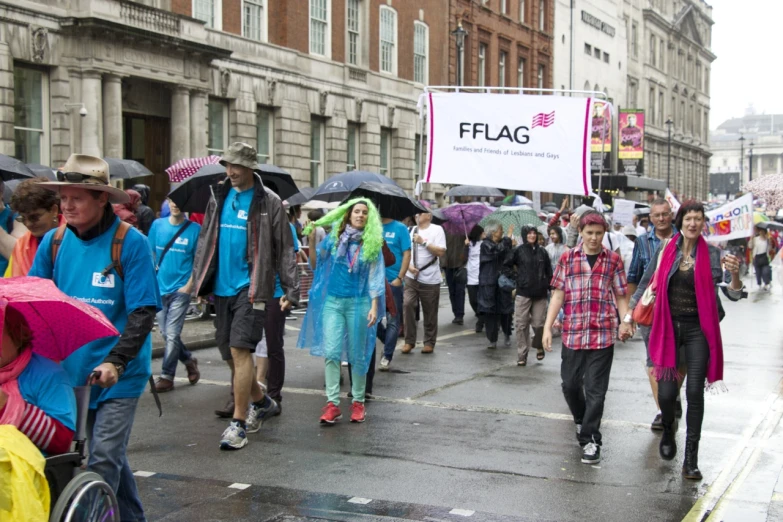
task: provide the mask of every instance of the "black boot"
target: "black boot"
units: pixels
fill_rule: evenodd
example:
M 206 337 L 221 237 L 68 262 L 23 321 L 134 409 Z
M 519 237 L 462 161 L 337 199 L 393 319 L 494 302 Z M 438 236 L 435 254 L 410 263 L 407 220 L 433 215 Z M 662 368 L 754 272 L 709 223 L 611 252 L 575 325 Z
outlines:
M 659 446 L 659 452 L 662 459 L 667 460 L 671 460 L 675 457 L 677 450 L 675 436 L 675 432 L 673 423 L 668 425 L 664 423 L 663 426 L 663 431 Z
M 698 448 L 699 442 L 691 439 L 686 439 L 685 456 L 682 471 L 683 478 L 694 480 L 702 480 L 702 475 L 698 467 Z
M 227 402 L 223 408 L 215 410 L 214 412 L 218 417 L 223 418 L 233 418 L 235 406 L 234 396 L 233 373 L 232 373 L 230 393 L 230 396 Z

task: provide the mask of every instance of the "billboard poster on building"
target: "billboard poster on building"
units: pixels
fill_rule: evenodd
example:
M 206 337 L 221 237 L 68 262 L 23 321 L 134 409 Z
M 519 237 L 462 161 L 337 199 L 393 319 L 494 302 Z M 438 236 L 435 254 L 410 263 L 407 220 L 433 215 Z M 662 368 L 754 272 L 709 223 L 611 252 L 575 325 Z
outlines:
M 618 157 L 618 172 L 622 174 L 641 176 L 644 172 L 643 166 L 644 160 L 644 131 L 645 115 L 643 110 L 639 109 L 621 109 L 619 112 L 618 123 L 619 134 Z
M 593 104 L 593 108 L 591 132 L 591 172 L 596 173 L 600 172 L 603 164 L 603 173 L 611 173 L 612 128 L 611 110 L 608 104 L 599 100 L 595 100 Z

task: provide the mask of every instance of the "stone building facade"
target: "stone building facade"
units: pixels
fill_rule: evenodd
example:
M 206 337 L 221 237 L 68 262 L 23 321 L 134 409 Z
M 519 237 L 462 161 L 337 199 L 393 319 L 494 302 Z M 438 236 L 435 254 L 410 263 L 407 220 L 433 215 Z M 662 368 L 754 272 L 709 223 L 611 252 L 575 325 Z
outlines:
M 169 187 L 163 170 L 180 158 L 218 154 L 233 141 L 247 141 L 258 148 L 260 161 L 272 162 L 290 172 L 301 186 L 321 183 L 330 175 L 355 168 L 387 173 L 408 190 L 413 189 L 421 126 L 416 105 L 425 84 L 448 82 L 448 50 L 437 42 L 449 41 L 449 5 L 447 0 L 421 0 L 414 3 L 401 0 L 161 0 L 0 0 L 0 153 L 18 156 L 26 162 L 61 165 L 71 152 L 138 159 L 157 174 L 152 181 L 154 203 L 160 203 Z
M 710 67 L 716 57 L 711 50 L 712 21 L 712 7 L 702 0 L 623 0 L 624 23 L 628 40 L 627 78 L 628 83 L 624 107 L 645 109 L 645 176 L 662 180 L 670 179 L 670 188 L 682 198 L 706 199 L 708 191 L 709 147 Z M 668 153 L 668 131 L 671 130 L 671 154 Z

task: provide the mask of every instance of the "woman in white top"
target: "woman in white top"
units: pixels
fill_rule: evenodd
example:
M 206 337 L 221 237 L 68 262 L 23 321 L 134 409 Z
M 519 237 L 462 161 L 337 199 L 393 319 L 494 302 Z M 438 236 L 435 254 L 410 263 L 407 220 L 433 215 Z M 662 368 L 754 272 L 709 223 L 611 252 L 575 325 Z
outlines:
M 556 267 L 562 254 L 567 250 L 563 236 L 563 231 L 561 227 L 556 225 L 549 227 L 548 232 L 550 243 L 545 248 L 545 249 L 549 256 L 552 268 Z
M 770 242 L 768 237 L 767 230 L 757 227 L 755 236 L 751 241 L 750 247 L 752 252 L 752 259 L 758 285 L 764 290 L 768 291 L 770 287 L 772 274 L 769 260 Z
M 478 312 L 478 292 L 481 242 L 484 238 L 484 229 L 477 224 L 470 232 L 465 242 L 465 247 L 468 251 L 466 256 L 468 260 L 467 265 L 467 287 L 470 304 L 477 318 L 477 321 L 475 329 L 476 333 L 482 333 L 484 326 L 484 316 Z

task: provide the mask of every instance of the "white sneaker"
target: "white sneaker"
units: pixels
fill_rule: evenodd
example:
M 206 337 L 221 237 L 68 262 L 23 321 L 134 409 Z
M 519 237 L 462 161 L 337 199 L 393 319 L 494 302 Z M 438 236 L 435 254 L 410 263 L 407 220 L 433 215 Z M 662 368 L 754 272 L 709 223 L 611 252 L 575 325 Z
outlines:
M 246 436 L 246 431 L 236 422 L 232 421 L 223 433 L 220 442 L 220 449 L 225 450 L 237 450 L 242 448 L 248 444 L 248 440 Z
M 389 370 L 390 361 L 385 357 L 382 357 L 381 361 L 380 362 L 379 371 L 388 372 Z
M 601 458 L 600 453 L 600 446 L 593 442 L 588 442 L 590 443 L 586 444 L 583 450 L 583 454 L 581 460 L 582 463 L 591 465 L 600 463 Z

